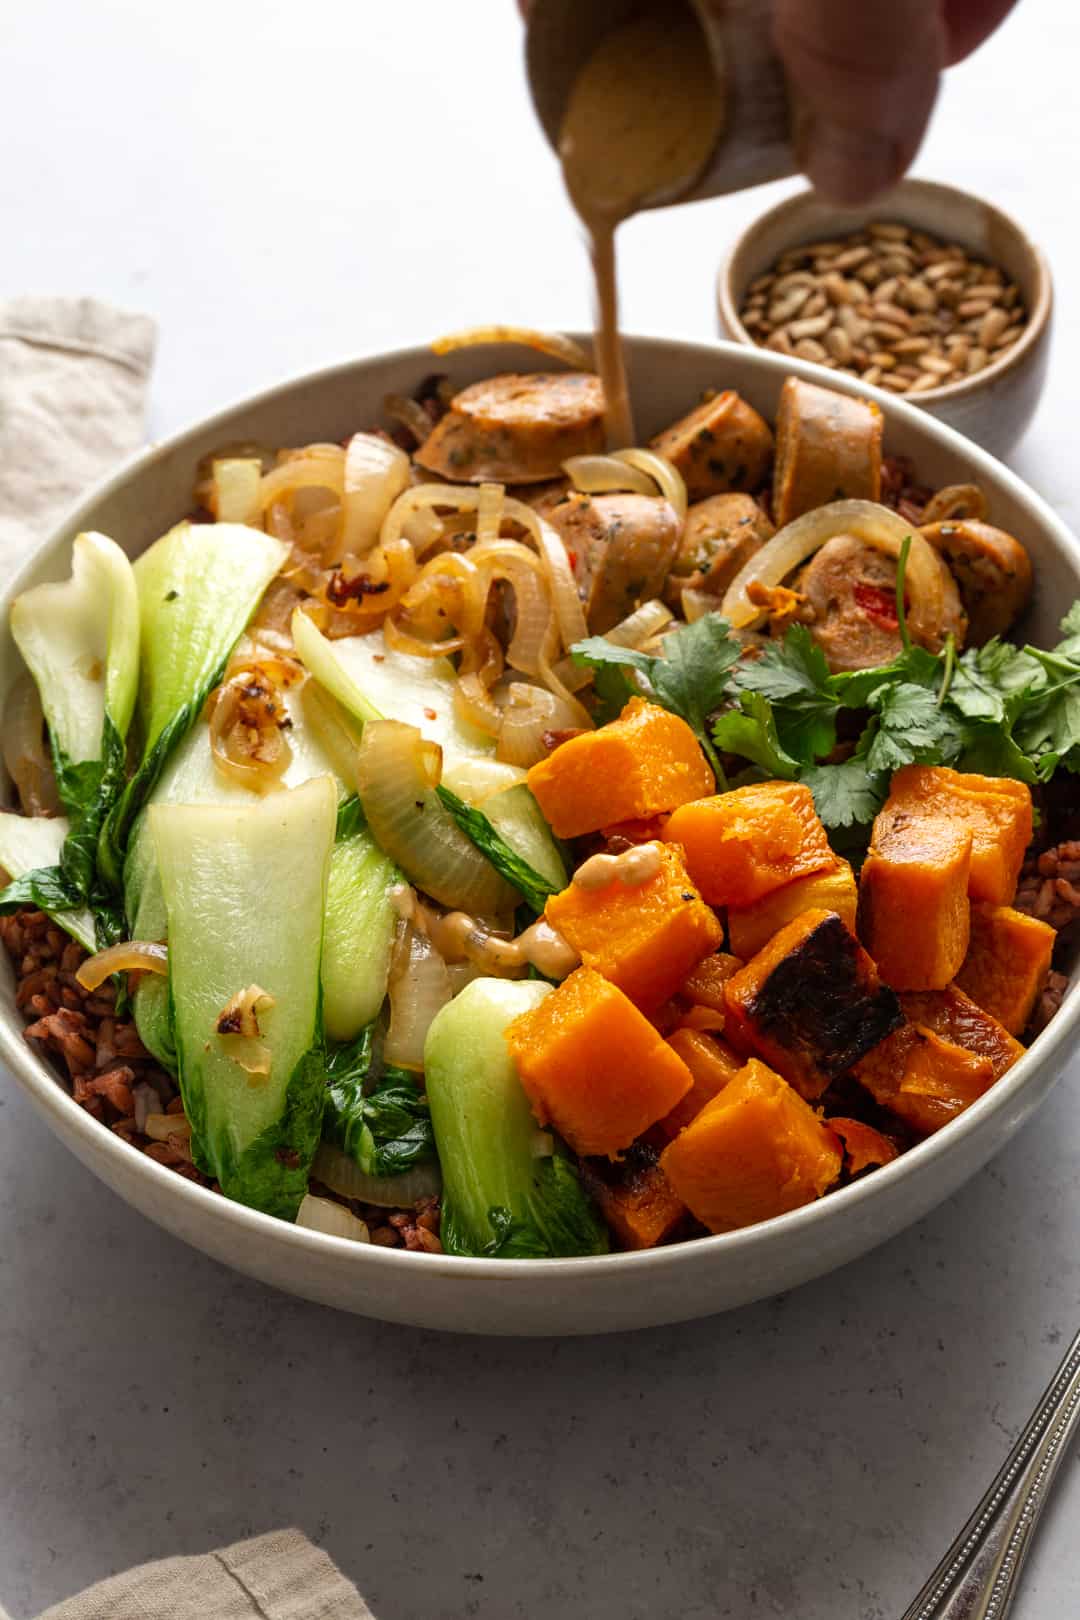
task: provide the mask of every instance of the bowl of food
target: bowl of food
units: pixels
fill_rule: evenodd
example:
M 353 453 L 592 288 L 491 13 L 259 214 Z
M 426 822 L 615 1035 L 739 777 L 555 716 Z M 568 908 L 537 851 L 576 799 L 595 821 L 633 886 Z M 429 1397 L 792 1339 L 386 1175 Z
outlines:
M 809 190 L 794 195 L 759 217 L 741 234 L 721 268 L 717 285 L 720 331 L 737 341 L 810 360 L 907 398 L 997 455 L 1007 454 L 1030 424 L 1045 381 L 1053 303 L 1051 274 L 1044 254 L 1016 221 L 995 205 L 953 186 L 907 178 L 883 199 L 860 209 L 834 207 Z
M 1077 613 L 1080 552 L 1057 516 L 1003 466 L 915 408 L 799 361 L 747 347 L 628 338 L 639 449 L 605 454 L 602 397 L 574 342 L 419 349 L 350 362 L 273 388 L 142 454 L 90 496 L 28 562 L 5 596 L 0 686 L 6 697 L 0 1054 L 57 1136 L 133 1209 L 213 1256 L 287 1291 L 377 1318 L 478 1333 L 586 1333 L 700 1317 L 809 1280 L 893 1235 L 939 1203 L 999 1149 L 1049 1092 L 1074 1041 L 1080 998 L 1068 984 L 1067 926 L 1080 902 L 1070 824 L 1071 684 L 1080 677 Z

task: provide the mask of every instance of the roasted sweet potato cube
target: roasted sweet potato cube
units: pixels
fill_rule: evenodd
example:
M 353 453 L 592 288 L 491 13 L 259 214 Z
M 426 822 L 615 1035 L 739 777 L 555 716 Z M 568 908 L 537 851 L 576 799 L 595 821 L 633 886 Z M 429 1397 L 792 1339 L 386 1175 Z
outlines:
M 756 410 L 732 390 L 725 390 L 709 399 L 651 440 L 652 447 L 674 464 L 682 474 L 691 503 L 713 495 L 731 491 L 753 491 L 763 484 L 773 453 L 773 435 L 767 423 Z
M 879 1104 L 899 1116 L 922 1135 L 936 1131 L 978 1098 L 1010 1067 L 1024 1050 L 1006 1029 L 953 985 L 944 990 L 904 994 L 901 1003 L 907 1022 L 855 1065 L 855 1074 Z
M 737 956 L 748 959 L 764 947 L 776 932 L 807 910 L 822 909 L 835 912 L 851 931 L 855 931 L 858 891 L 853 871 L 848 862 L 837 859 L 832 866 L 785 884 L 748 906 L 728 909 L 727 920 L 731 949 Z
M 883 980 L 896 990 L 944 989 L 959 971 L 968 949 L 971 906 L 967 898 L 973 834 L 967 825 L 940 817 L 907 816 L 895 813 L 879 815 L 859 880 L 858 935 L 875 961 Z
M 757 1054 L 777 1070 L 806 1098 L 817 1099 L 829 1085 L 902 1023 L 900 1004 L 894 992 L 882 984 L 873 961 L 835 913 L 810 910 L 778 932 L 727 985 L 727 1034 L 734 1047 Z
M 843 1116 L 830 1116 L 826 1123 L 840 1137 L 844 1150 L 844 1165 L 850 1176 L 857 1176 L 866 1169 L 883 1166 L 899 1156 L 899 1149 L 894 1141 L 864 1122 Z
M 643 699 L 632 698 L 616 721 L 568 740 L 528 771 L 528 785 L 558 837 L 575 837 L 622 821 L 646 819 L 710 792 L 715 782 L 692 729 L 682 719 Z
M 1000 905 L 1011 904 L 1027 847 L 1031 841 L 1033 821 L 1031 795 L 1026 785 L 1008 778 L 996 778 L 957 772 L 949 768 L 912 765 L 897 771 L 892 779 L 889 796 L 881 815 L 890 819 L 897 816 L 938 816 L 970 827 L 973 838 L 969 878 L 970 899 Z
M 1046 923 L 1006 906 L 976 904 L 971 907 L 971 933 L 967 956 L 956 977 L 956 984 L 982 1009 L 989 1013 L 1013 1035 L 1023 1034 L 1048 975 L 1057 932 Z
M 576 1152 L 582 1155 L 616 1155 L 665 1115 L 692 1087 L 692 1077 L 684 1062 L 622 991 L 593 970 L 582 966 L 569 976 L 553 993 L 509 1025 L 505 1037 L 539 1124 L 551 1124 Z
M 857 1066 L 857 1074 L 880 1106 L 888 1109 L 921 1134 L 932 1134 L 985 1092 L 995 1080 L 991 1060 L 940 1037 L 924 1025 L 908 1024 L 888 1039 Z
M 636 1143 L 621 1160 L 589 1159 L 581 1161 L 582 1181 L 587 1191 L 596 1203 L 619 1248 L 626 1250 L 638 1250 L 656 1246 L 670 1239 L 687 1222 L 689 1212 L 656 1162 L 655 1150 Z
M 653 1128 L 667 1140 L 673 1139 L 725 1085 L 731 1081 L 743 1066 L 743 1059 L 721 1039 L 709 1033 L 680 1027 L 669 1036 L 669 1044 L 686 1065 L 692 1076 L 692 1087 L 668 1115 Z
M 665 828 L 664 837 L 683 846 L 687 868 L 706 902 L 717 906 L 744 907 L 799 877 L 833 867 L 835 859 L 809 790 L 801 784 L 768 781 L 684 804 L 673 813 Z
M 745 965 L 745 961 L 736 955 L 720 951 L 703 959 L 689 974 L 681 987 L 681 995 L 694 1004 L 702 1005 L 723 1012 L 726 1006 L 725 987 L 729 979 Z
M 640 1007 L 654 1010 L 680 987 L 690 970 L 721 944 L 724 932 L 714 912 L 701 900 L 687 873 L 679 849 L 661 842 L 654 846 L 661 862 L 656 876 L 642 884 L 627 885 L 618 879 L 601 889 L 592 889 L 573 883 L 546 902 L 545 917 L 580 955 L 583 962 L 617 985 Z
M 694 1215 L 713 1232 L 725 1232 L 756 1223 L 812 1202 L 828 1189 L 840 1174 L 842 1155 L 839 1139 L 796 1092 L 767 1066 L 752 1058 L 661 1154 L 660 1164 L 675 1190 Z

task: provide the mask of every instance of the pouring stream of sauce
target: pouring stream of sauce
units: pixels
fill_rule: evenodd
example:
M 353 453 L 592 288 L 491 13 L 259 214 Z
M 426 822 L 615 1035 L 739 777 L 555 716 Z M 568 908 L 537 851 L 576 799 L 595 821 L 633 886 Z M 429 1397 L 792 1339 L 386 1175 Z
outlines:
M 595 279 L 597 313 L 595 355 L 606 398 L 608 438 L 612 449 L 634 445 L 634 430 L 618 324 L 615 235 L 618 225 L 648 203 L 676 199 L 687 191 L 705 167 L 723 130 L 725 111 L 703 29 L 691 4 L 676 7 L 658 0 L 645 14 L 609 32 L 586 62 L 571 90 L 560 131 L 559 147 L 566 187 L 588 235 Z

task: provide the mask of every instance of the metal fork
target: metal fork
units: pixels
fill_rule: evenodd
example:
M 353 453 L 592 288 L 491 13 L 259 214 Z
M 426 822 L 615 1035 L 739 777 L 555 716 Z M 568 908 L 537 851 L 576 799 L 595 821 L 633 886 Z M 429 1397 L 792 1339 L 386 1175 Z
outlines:
M 1072 1436 L 1080 1423 L 1080 1332 L 1071 1343 L 1052 1380 L 990 1487 L 912 1604 L 904 1612 L 901 1620 L 1003 1620 L 1010 1610 L 1033 1534 Z

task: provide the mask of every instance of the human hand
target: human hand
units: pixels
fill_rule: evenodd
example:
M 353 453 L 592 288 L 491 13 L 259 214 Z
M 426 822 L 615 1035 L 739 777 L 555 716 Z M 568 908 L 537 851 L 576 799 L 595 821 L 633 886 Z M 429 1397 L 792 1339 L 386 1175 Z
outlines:
M 913 160 L 929 122 L 942 69 L 961 61 L 989 36 L 1012 8 L 1016 0 L 773 0 L 773 42 L 801 102 L 795 144 L 799 165 L 828 200 L 843 204 L 864 203 L 899 179 Z M 532 0 L 517 0 L 524 16 L 528 16 Z
M 1013 6 L 1015 0 L 855 0 L 774 0 L 773 39 L 801 103 L 795 144 L 800 165 L 816 187 L 830 200 L 842 204 L 864 203 L 899 179 L 913 160 L 929 122 L 942 69 L 963 59 L 989 36 Z

